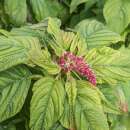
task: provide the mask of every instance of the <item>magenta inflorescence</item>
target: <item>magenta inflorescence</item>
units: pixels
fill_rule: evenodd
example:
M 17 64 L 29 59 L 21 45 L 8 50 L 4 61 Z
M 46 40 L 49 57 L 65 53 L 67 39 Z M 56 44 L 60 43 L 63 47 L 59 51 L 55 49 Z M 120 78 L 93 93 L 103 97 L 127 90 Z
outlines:
M 89 81 L 90 82 L 95 86 L 96 86 L 96 76 L 89 66 L 90 65 L 86 64 L 83 57 L 75 56 L 73 53 L 69 52 L 65 52 L 59 59 L 59 64 L 63 71 L 64 70 L 65 72 L 74 71 L 75 71 L 81 75 L 87 78 Z

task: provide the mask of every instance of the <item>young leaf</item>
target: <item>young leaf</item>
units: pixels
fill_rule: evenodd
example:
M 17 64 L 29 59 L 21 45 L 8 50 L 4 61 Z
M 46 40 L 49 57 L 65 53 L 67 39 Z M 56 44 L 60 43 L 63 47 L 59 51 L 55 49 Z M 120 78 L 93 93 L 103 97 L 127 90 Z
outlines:
M 46 77 L 41 79 L 34 84 L 33 91 L 33 96 L 31 101 L 31 105 L 30 112 L 31 110 L 30 121 L 30 126 L 31 130 L 42 130 L 40 129 L 50 130 L 50 129 L 59 119 L 63 112 L 64 94 L 64 88 L 62 82 L 59 80 L 53 80 L 55 79 L 48 77 Z
M 27 68 L 23 66 L 17 66 L 14 68 L 12 68 L 2 72 L 0 72 L 0 122 L 1 122 L 13 116 L 18 113 L 21 109 L 23 105 L 28 92 L 30 86 L 31 80 L 29 77 L 31 75 Z
M 61 34 L 60 26 L 61 24 L 59 20 L 57 19 L 49 18 L 48 22 L 48 26 L 47 31 L 51 36 L 52 38 L 53 39 L 49 41 L 50 46 L 52 47 L 57 55 L 60 56 L 63 54 L 64 50 L 64 49 L 66 46 L 63 41 L 63 37 L 60 36 Z
M 106 47 L 104 47 L 100 49 L 93 49 L 88 52 L 85 59 L 91 66 L 94 71 L 95 71 L 97 79 L 100 83 L 104 82 L 108 82 L 107 83 L 112 85 L 114 84 L 117 84 L 118 81 L 126 81 L 130 79 L 130 63 L 129 58 L 130 58 L 128 54 L 124 53 L 120 52 L 122 51 L 114 50 L 113 49 Z
M 103 111 L 103 110 L 100 97 L 95 89 L 86 81 L 80 81 L 82 80 L 78 81 L 77 82 L 77 86 L 78 92 L 76 100 L 75 113 L 75 118 L 76 126 L 77 130 L 84 130 L 90 127 L 95 130 L 109 130 L 108 124 L 107 123 L 107 119 Z
M 17 0 L 5 0 L 4 2 L 4 6 L 6 14 L 8 14 L 9 19 L 10 23 L 11 23 L 18 26 L 24 24 L 26 21 L 27 13 L 27 9 L 26 0 L 19 0 L 21 1 Z
M 96 47 L 107 46 L 111 44 L 111 43 L 115 43 L 121 40 L 121 39 L 120 35 L 114 32 L 113 32 L 106 27 L 100 22 L 99 22 L 95 20 L 87 19 L 82 21 L 78 24 L 77 24 L 75 28 L 77 32 L 78 31 L 86 40 L 86 41 L 88 48 L 92 48 Z
M 109 28 L 114 31 L 118 33 L 122 33 L 123 32 L 130 22 L 130 1 L 128 0 L 107 0 L 105 5 L 104 8 L 103 12 L 106 20 L 106 22 Z

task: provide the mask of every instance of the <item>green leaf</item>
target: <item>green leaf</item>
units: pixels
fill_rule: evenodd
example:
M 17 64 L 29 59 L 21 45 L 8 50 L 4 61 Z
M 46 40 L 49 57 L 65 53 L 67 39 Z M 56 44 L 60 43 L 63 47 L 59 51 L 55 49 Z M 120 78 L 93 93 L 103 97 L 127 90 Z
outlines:
M 68 80 L 65 85 L 65 87 L 67 95 L 65 102 L 65 106 L 63 107 L 65 107 L 64 112 L 60 120 L 61 123 L 65 128 L 72 129 L 75 127 L 74 120 L 74 110 L 76 99 L 77 94 L 76 81 L 73 77 L 68 76 L 68 77 L 67 81 Z
M 62 82 L 59 80 L 54 80 L 54 79 L 49 77 L 45 77 L 35 83 L 33 89 L 33 96 L 32 96 L 30 112 L 31 113 L 30 118 L 30 126 L 31 130 L 42 130 L 40 129 L 50 130 L 50 129 L 59 119 L 63 112 L 64 95 L 64 88 Z
M 85 58 L 87 62 L 88 63 L 89 63 L 91 67 L 94 71 L 96 73 L 97 81 L 100 83 L 106 82 L 111 85 L 117 84 L 118 81 L 124 81 L 124 82 L 130 79 L 130 57 L 127 53 L 123 53 L 120 51 L 112 49 L 108 47 L 104 47 L 100 49 L 93 49 L 88 52 Z
M 85 130 L 89 127 L 90 127 L 95 130 L 109 130 L 108 124 L 107 123 L 107 119 L 103 111 L 103 110 L 100 97 L 98 94 L 98 93 L 94 87 L 86 81 L 80 81 L 82 80 L 78 81 L 77 80 L 77 84 L 78 94 L 76 99 L 75 114 L 75 118 L 76 126 L 77 130 Z
M 75 102 L 77 94 L 76 81 L 73 77 L 70 77 L 70 80 L 69 78 L 65 85 L 65 87 L 68 99 L 69 103 L 69 105 L 73 107 L 75 104 Z
M 37 65 L 43 68 L 50 74 L 54 74 L 54 75 L 60 72 L 61 69 L 60 66 L 52 61 L 51 56 L 48 50 L 47 49 L 43 49 L 45 50 L 42 50 L 42 55 L 40 55 L 36 57 L 35 56 L 32 62 Z
M 32 9 L 35 15 L 36 20 L 39 21 L 40 21 L 48 17 L 57 17 L 63 13 L 60 12 L 64 12 L 64 6 L 61 5 L 58 1 L 46 0 L 30 0 L 30 4 L 31 2 Z
M 130 88 L 129 81 L 124 83 L 120 82 L 117 86 L 118 87 L 120 91 L 118 91 L 118 97 L 121 109 L 125 109 L 124 110 L 126 109 L 127 111 L 127 106 L 130 113 L 130 97 L 129 99 L 130 93 L 129 95 Z
M 97 88 L 96 87 L 98 94 L 99 92 L 99 95 L 101 99 L 102 105 L 105 112 L 108 113 L 117 114 L 118 115 L 123 113 L 121 111 L 119 105 L 117 102 L 118 102 L 117 97 L 118 99 L 117 95 L 119 94 L 117 94 L 115 86 L 113 87 L 112 87 L 107 84 L 103 85 L 99 85 L 102 87 L 101 90 L 101 91 Z M 102 92 L 103 90 L 103 94 Z M 107 98 L 108 96 L 108 100 Z
M 66 46 L 63 41 L 63 37 L 60 36 L 62 32 L 61 33 L 60 26 L 61 24 L 59 19 L 53 18 L 48 18 L 48 25 L 47 32 L 51 35 L 52 39 L 52 40 L 49 41 L 50 46 L 53 48 L 56 54 L 56 55 L 61 56 L 63 54 L 64 50 L 64 49 Z
M 54 127 L 49 130 L 66 130 L 59 122 L 57 123 L 53 126 Z
M 120 35 L 114 32 L 113 32 L 106 27 L 100 22 L 99 22 L 95 20 L 87 19 L 82 21 L 78 24 L 77 24 L 75 28 L 77 32 L 78 31 L 86 40 L 86 41 L 88 48 L 92 48 L 96 47 L 107 46 L 111 44 L 111 43 L 115 43 L 121 40 L 121 39 Z
M 11 35 L 16 36 L 27 36 L 38 37 L 40 39 L 44 38 L 45 32 L 47 28 L 48 20 L 46 20 L 39 22 L 40 23 L 25 25 L 27 26 L 23 26 L 19 28 L 12 28 L 11 33 Z
M 40 45 L 38 39 L 31 37 L 7 37 L 9 38 L 3 37 L 1 35 L 0 40 L 0 71 L 6 70 L 7 69 L 13 66 L 20 64 L 29 62 L 29 61 L 34 59 L 34 57 L 36 57 L 40 55 L 41 55 L 40 49 Z
M 72 0 L 70 6 L 70 13 L 72 13 L 77 7 L 79 5 L 88 1 L 90 0 Z
M 61 30 L 60 29 L 60 24 L 57 24 L 60 22 L 56 19 L 49 18 L 48 26 L 47 30 L 50 35 L 51 33 L 52 38 L 53 39 L 49 41 L 50 46 L 54 49 L 56 54 L 59 56 L 61 56 L 65 51 L 66 49 L 66 51 L 70 50 L 72 52 L 76 54 L 77 52 L 77 55 L 83 56 L 86 52 L 87 46 L 86 47 L 85 39 L 81 37 L 79 33 L 76 33 L 76 34 L 72 32 L 65 32 Z
M 103 13 L 104 11 L 104 16 L 106 20 L 106 22 L 109 28 L 118 33 L 122 33 L 126 27 L 127 27 L 130 22 L 130 1 L 128 0 L 107 0 L 105 5 L 104 8 Z
M 6 70 L 7 71 L 0 72 L 0 122 L 1 122 L 15 115 L 21 110 L 23 105 L 28 92 L 30 86 L 31 80 L 29 77 L 31 75 L 27 68 L 23 66 L 17 66 L 17 67 Z
M 11 23 L 18 26 L 24 24 L 26 21 L 27 13 L 27 9 L 26 0 L 19 0 L 21 1 L 17 0 L 5 0 L 4 3 L 5 13 L 8 14 L 9 19 L 10 23 Z

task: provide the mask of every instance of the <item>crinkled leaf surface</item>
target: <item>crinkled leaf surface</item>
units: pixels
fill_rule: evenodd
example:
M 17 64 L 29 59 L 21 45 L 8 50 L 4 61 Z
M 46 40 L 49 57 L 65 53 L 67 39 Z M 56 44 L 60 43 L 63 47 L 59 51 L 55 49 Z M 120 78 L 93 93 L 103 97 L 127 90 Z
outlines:
M 106 21 L 107 24 L 110 29 L 118 33 L 122 33 L 126 27 L 127 27 L 130 22 L 130 1 L 128 0 L 107 0 L 103 10 Z
M 78 31 L 86 40 L 86 43 L 89 49 L 90 48 L 99 47 L 103 46 L 107 46 L 111 44 L 111 43 L 115 43 L 121 40 L 121 39 L 120 35 L 110 30 L 106 27 L 103 25 L 104 24 L 95 20 L 87 19 L 85 20 L 84 20 L 77 24 L 75 28 L 77 32 Z
M 59 119 L 63 112 L 64 96 L 64 88 L 62 82 L 60 80 L 56 80 L 52 78 L 48 77 L 45 77 L 36 82 L 33 88 L 33 96 L 31 101 L 31 105 L 30 112 L 31 112 L 30 119 L 30 126 L 31 130 L 42 130 L 40 129 L 50 130 L 50 129 Z
M 9 19 L 10 23 L 14 24 L 15 25 L 21 25 L 25 23 L 26 21 L 27 13 L 27 9 L 26 0 L 5 0 L 4 3 L 5 13 L 8 14 Z
M 130 68 L 129 70 L 130 64 L 130 56 L 127 54 L 117 50 L 112 49 L 108 47 L 104 47 L 100 49 L 93 49 L 88 52 L 85 59 L 86 59 L 87 63 L 89 63 L 92 68 L 96 74 L 96 75 L 98 82 L 103 83 L 101 82 L 106 82 L 112 85 L 117 83 L 119 81 L 126 81 L 130 79 Z
M 13 116 L 19 112 L 22 108 L 23 105 L 29 89 L 31 81 L 31 78 L 28 77 L 31 75 L 27 68 L 23 66 L 15 66 L 17 67 L 13 68 L 7 70 L 3 72 L 0 72 L 0 122 L 1 122 Z

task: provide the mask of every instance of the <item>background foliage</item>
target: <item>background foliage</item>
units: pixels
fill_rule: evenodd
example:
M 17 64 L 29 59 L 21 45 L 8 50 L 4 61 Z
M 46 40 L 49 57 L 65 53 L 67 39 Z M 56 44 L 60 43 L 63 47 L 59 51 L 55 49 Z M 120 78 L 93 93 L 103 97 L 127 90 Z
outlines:
M 130 130 L 130 47 L 130 0 L 0 0 L 0 130 Z M 97 84 L 95 88 L 87 79 L 74 72 L 64 74 L 57 62 L 58 58 L 66 51 L 70 51 L 77 56 L 82 56 L 86 62 L 96 74 Z

